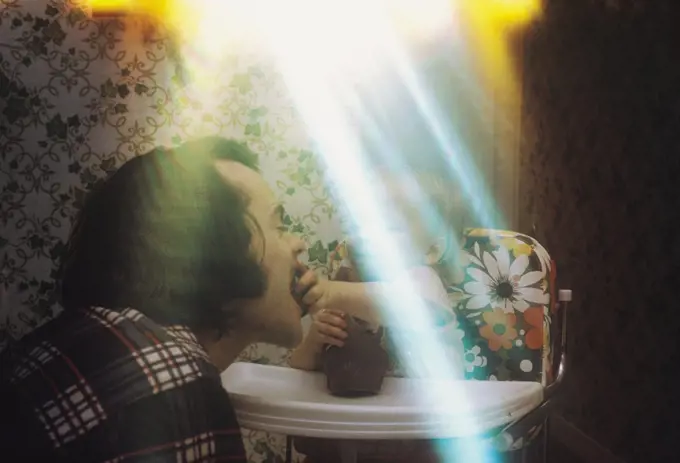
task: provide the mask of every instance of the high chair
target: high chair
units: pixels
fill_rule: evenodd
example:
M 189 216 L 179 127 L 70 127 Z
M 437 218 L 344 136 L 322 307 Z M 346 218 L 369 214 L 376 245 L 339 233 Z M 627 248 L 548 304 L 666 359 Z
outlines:
M 492 441 L 494 448 L 501 452 L 518 451 L 525 453 L 528 446 L 540 434 L 547 438 L 548 412 L 554 403 L 553 398 L 564 378 L 566 355 L 566 308 L 571 299 L 571 291 L 556 289 L 556 266 L 543 246 L 533 238 L 513 231 L 473 228 L 464 230 L 459 253 L 440 251 L 441 260 L 434 265 L 457 269 L 457 276 L 448 288 L 452 306 L 457 314 L 466 350 L 464 358 L 466 379 L 492 381 L 533 381 L 543 385 L 543 403 L 519 420 L 501 428 Z M 349 255 L 347 243 L 341 242 L 332 255 L 332 272 L 347 271 L 342 263 Z M 558 332 L 553 319 L 557 314 L 561 304 L 560 337 L 552 336 Z M 547 442 L 543 442 L 544 447 L 547 452 Z
M 555 265 L 546 250 L 533 238 L 511 231 L 483 229 L 467 229 L 464 233 L 459 253 L 445 252 L 433 266 L 459 270 L 447 289 L 460 326 L 463 331 L 465 380 L 452 382 L 473 409 L 484 415 L 472 415 L 484 424 L 484 434 L 478 437 L 486 446 L 511 458 L 524 461 L 540 435 L 546 440 L 550 412 L 565 374 L 566 358 L 566 308 L 571 299 L 571 290 L 557 290 Z M 356 463 L 360 447 L 374 441 L 412 441 L 426 444 L 405 457 L 409 461 L 438 461 L 436 454 L 430 452 L 432 440 L 456 442 L 460 437 L 471 436 L 455 416 L 446 418 L 447 423 L 457 425 L 444 431 L 435 413 L 430 413 L 413 397 L 429 383 L 407 378 L 386 378 L 381 395 L 359 399 L 334 398 L 325 390 L 325 378 L 320 374 L 280 367 L 235 363 L 222 375 L 223 383 L 230 392 L 240 422 L 243 427 L 288 435 L 285 461 L 292 462 L 293 436 L 309 437 L 324 442 L 339 442 L 342 463 Z M 335 264 L 346 258 L 346 246 L 342 242 L 334 254 Z M 541 446 L 543 462 L 547 461 L 547 441 Z

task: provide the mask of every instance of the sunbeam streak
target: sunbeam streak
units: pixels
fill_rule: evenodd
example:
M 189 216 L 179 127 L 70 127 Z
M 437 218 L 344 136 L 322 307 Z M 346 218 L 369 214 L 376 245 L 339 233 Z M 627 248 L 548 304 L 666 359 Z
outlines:
M 309 40 L 308 29 L 296 33 L 279 20 L 287 14 L 283 6 L 262 25 L 269 38 L 294 101 L 321 153 L 338 192 L 351 214 L 351 220 L 370 241 L 381 260 L 372 271 L 379 276 L 406 272 L 405 259 L 395 250 L 400 248 L 385 232 L 386 227 L 383 209 L 374 199 L 379 196 L 373 189 L 362 154 L 362 149 L 358 135 L 346 113 L 348 102 L 341 97 L 349 91 L 350 81 L 357 78 L 357 68 L 351 68 L 351 73 L 339 75 L 337 71 L 345 62 L 334 62 L 335 55 L 327 52 L 335 49 L 332 23 L 323 22 L 321 18 L 332 17 L 336 23 L 352 30 L 354 39 L 345 41 L 343 50 L 351 52 L 351 65 L 371 61 L 370 57 L 385 53 L 386 27 L 379 4 L 361 5 L 345 2 L 341 8 L 328 9 L 318 5 L 306 4 L 306 12 L 313 11 L 316 22 L 314 41 Z M 381 302 L 384 317 L 397 327 L 397 332 L 410 334 L 396 337 L 401 356 L 408 359 L 407 369 L 412 377 L 455 378 L 454 367 L 447 360 L 438 339 L 432 335 L 434 325 L 415 289 L 404 279 L 404 284 L 400 285 Z M 427 405 L 441 411 L 442 417 L 450 415 L 463 417 L 459 422 L 428 417 L 441 422 L 441 435 L 457 433 L 464 429 L 467 436 L 479 435 L 475 418 L 468 410 L 467 402 L 461 391 L 444 388 L 429 388 L 422 391 L 420 399 Z M 484 447 L 472 439 L 454 449 L 440 448 L 443 460 L 448 461 L 462 457 L 467 461 L 486 461 Z M 340 61 L 349 55 L 339 55 Z
M 371 176 L 363 138 L 367 133 L 386 162 L 398 163 L 394 143 L 364 107 L 356 85 L 381 79 L 384 74 L 403 83 L 416 110 L 411 116 L 422 121 L 427 130 L 420 135 L 431 140 L 443 158 L 447 176 L 461 189 L 478 225 L 485 228 L 505 227 L 459 128 L 445 117 L 445 111 L 456 111 L 451 102 L 443 102 L 426 87 L 407 50 L 410 43 L 431 40 L 447 42 L 456 73 L 468 77 L 471 99 L 485 99 L 491 89 L 516 92 L 506 40 L 510 31 L 534 18 L 540 9 L 539 0 L 303 0 L 165 0 L 148 1 L 120 0 L 87 0 L 88 7 L 97 14 L 136 13 L 162 20 L 181 43 L 182 57 L 192 77 L 189 93 L 207 108 L 218 103 L 215 93 L 220 83 L 215 81 L 222 59 L 251 47 L 274 56 L 292 99 L 327 168 L 327 173 L 355 228 L 371 243 L 371 253 L 382 256 L 371 271 L 385 281 L 407 273 L 406 259 L 388 233 L 384 208 Z M 400 278 L 400 285 L 380 302 L 384 319 L 396 327 L 397 346 L 411 376 L 447 379 L 457 378 L 461 365 L 452 365 L 434 331 L 434 321 L 408 278 Z M 439 435 L 469 436 L 439 450 L 443 461 L 487 462 L 492 460 L 480 437 L 481 431 L 463 393 L 448 386 L 423 389 L 420 398 L 426 407 L 440 411 L 430 419 L 441 427 Z M 434 211 L 422 210 L 423 221 L 439 221 Z M 445 419 L 448 415 L 462 417 L 456 422 Z M 471 69 L 480 62 L 480 69 Z

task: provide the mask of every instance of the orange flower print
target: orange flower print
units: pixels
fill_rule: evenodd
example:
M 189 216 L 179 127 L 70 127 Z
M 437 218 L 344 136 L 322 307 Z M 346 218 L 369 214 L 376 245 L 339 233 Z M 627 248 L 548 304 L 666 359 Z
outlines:
M 528 348 L 534 350 L 540 350 L 543 346 L 543 307 L 530 307 L 523 314 L 525 322 L 528 326 L 525 336 L 525 343 Z
M 489 349 L 492 351 L 497 351 L 502 347 L 507 350 L 512 348 L 512 341 L 516 338 L 518 334 L 515 327 L 516 321 L 516 315 L 513 313 L 506 313 L 501 309 L 494 309 L 493 311 L 485 312 L 481 315 L 487 324 L 480 328 L 480 332 L 481 336 L 488 340 Z

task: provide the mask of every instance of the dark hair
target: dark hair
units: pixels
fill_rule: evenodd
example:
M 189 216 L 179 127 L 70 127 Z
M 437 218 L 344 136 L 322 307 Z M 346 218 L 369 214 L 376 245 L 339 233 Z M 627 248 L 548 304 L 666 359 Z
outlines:
M 245 146 L 235 141 L 216 137 L 208 137 L 188 142 L 174 149 L 156 148 L 123 164 L 120 169 L 89 194 L 75 222 L 62 265 L 62 304 L 67 311 L 96 305 L 112 309 L 135 308 L 162 325 L 185 325 L 197 331 L 214 330 L 225 333 L 235 314 L 224 312 L 225 305 L 234 299 L 259 297 L 265 292 L 266 280 L 263 269 L 252 251 L 251 241 L 253 230 L 262 230 L 247 210 L 249 199 L 239 188 L 225 180 L 216 170 L 215 161 L 231 159 L 257 171 L 257 156 Z

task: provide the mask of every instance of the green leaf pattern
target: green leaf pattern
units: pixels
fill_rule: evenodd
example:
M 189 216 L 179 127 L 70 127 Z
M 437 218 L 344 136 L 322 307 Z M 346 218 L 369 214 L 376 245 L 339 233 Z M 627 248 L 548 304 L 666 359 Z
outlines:
M 159 144 L 172 146 L 199 135 L 216 134 L 243 140 L 260 156 L 261 170 L 287 211 L 284 220 L 290 231 L 308 241 L 309 266 L 327 275 L 329 249 L 342 238 L 340 222 L 324 180 L 323 163 L 293 105 L 286 86 L 271 57 L 234 53 L 214 68 L 194 68 L 205 64 L 188 52 L 182 59 L 175 41 L 160 29 L 145 42 L 116 20 L 90 21 L 80 9 L 66 6 L 63 0 L 41 2 L 21 0 L 4 9 L 0 19 L 3 30 L 0 46 L 0 124 L 0 226 L 2 233 L 0 240 L 0 284 L 5 303 L 0 309 L 0 348 L 8 336 L 18 337 L 59 313 L 54 282 L 58 256 L 70 229 L 72 220 L 87 191 L 126 160 Z M 284 437 L 246 430 L 244 435 L 252 462 L 282 462 Z M 252 345 L 239 358 L 265 364 L 284 364 L 290 352 L 267 345 Z

